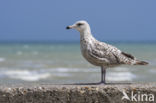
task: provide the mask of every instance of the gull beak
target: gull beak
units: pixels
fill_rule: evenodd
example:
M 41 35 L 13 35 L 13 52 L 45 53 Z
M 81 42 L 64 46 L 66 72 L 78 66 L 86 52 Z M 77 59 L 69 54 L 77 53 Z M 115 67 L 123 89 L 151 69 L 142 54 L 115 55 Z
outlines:
M 67 26 L 66 29 L 71 29 L 75 27 L 74 25 L 70 25 L 72 26 Z

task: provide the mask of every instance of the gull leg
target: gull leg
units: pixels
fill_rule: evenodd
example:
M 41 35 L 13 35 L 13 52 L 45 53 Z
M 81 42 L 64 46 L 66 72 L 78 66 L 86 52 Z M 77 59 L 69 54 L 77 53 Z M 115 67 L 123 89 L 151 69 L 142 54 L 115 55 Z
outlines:
M 101 67 L 101 82 L 102 84 L 104 80 L 103 79 L 103 67 Z
M 102 65 L 101 68 L 101 83 L 103 84 L 107 83 L 105 81 L 106 69 L 106 67 L 105 69 Z
M 102 83 L 106 84 L 106 79 L 105 81 L 106 74 L 106 70 L 103 66 L 103 78 L 104 82 Z

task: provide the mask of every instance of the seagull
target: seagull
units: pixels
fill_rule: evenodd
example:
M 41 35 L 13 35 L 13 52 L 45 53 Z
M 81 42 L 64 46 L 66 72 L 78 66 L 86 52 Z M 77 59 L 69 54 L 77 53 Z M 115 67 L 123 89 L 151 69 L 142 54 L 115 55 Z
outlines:
M 105 75 L 106 77 L 106 69 L 109 68 L 114 67 L 125 64 L 128 65 L 147 65 L 148 63 L 144 61 L 141 61 L 137 59 L 133 56 L 132 55 L 122 51 L 115 47 L 109 44 L 102 42 L 99 41 L 94 38 L 91 32 L 90 25 L 86 22 L 88 21 L 80 20 L 82 21 L 78 21 L 74 24 L 70 26 L 67 26 L 66 29 L 75 29 L 80 32 L 80 44 L 81 52 L 84 58 L 90 63 L 96 66 L 100 66 L 101 68 L 101 84 L 106 84 Z

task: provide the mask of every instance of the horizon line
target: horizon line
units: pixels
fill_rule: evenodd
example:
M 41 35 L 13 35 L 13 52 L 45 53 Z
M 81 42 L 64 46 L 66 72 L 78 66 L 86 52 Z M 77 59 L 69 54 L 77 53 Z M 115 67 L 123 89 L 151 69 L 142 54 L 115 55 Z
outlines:
M 81 41 L 77 40 L 63 40 L 65 41 L 61 40 L 2 40 L 4 41 L 0 41 L 0 43 L 78 43 Z M 101 40 L 102 42 L 115 43 L 156 43 L 156 40 Z

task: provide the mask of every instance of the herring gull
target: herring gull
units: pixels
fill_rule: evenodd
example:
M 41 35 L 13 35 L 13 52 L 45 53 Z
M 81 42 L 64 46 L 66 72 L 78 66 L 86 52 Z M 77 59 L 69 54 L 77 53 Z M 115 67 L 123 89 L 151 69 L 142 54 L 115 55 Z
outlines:
M 81 52 L 83 56 L 87 61 L 96 66 L 100 66 L 101 68 L 101 82 L 99 82 L 103 84 L 107 83 L 105 81 L 106 69 L 111 67 L 115 67 L 123 64 L 132 65 L 147 65 L 148 63 L 144 61 L 140 61 L 130 54 L 124 52 L 113 46 L 103 42 L 101 42 L 97 40 L 92 36 L 90 27 L 88 23 L 86 21 L 82 20 L 80 21 L 78 21 L 74 24 L 70 26 L 67 26 L 66 29 L 75 29 L 80 32 L 80 40 Z

